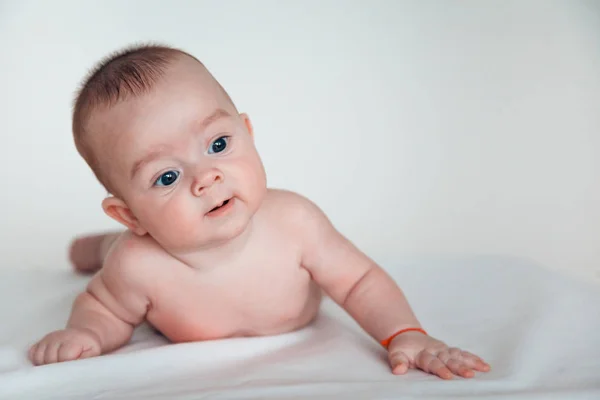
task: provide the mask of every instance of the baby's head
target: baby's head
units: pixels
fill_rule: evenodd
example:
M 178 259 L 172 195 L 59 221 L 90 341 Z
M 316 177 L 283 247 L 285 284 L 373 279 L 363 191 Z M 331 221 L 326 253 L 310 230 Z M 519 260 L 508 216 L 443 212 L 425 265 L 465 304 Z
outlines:
M 73 131 L 76 148 L 111 195 L 103 200 L 102 206 L 106 213 L 138 235 L 149 234 L 163 246 L 174 251 L 185 252 L 226 241 L 243 232 L 266 194 L 266 177 L 262 163 L 254 145 L 252 127 L 247 115 L 239 113 L 226 92 L 199 60 L 182 51 L 164 46 L 148 45 L 125 49 L 103 60 L 85 80 L 76 98 L 73 116 Z M 225 205 L 211 212 L 225 201 Z

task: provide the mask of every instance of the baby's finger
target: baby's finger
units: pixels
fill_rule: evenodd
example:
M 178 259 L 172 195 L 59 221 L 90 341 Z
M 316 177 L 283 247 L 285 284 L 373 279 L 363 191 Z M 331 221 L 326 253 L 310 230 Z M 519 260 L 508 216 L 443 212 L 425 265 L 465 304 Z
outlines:
M 452 379 L 452 373 L 440 359 L 433 355 L 424 351 L 417 356 L 416 363 L 417 367 L 428 373 L 436 375 L 443 379 Z
M 44 356 L 47 344 L 44 342 L 40 342 L 36 347 L 35 353 L 34 353 L 33 357 L 33 361 L 34 365 L 42 365 L 44 362 Z
M 38 344 L 37 343 L 32 345 L 31 345 L 28 350 L 27 356 L 30 361 L 33 362 L 33 358 L 37 348 Z
M 58 349 L 58 361 L 68 361 L 76 359 L 79 357 L 82 351 L 82 346 L 77 344 L 69 343 L 65 343 Z
M 479 371 L 486 372 L 490 370 L 490 365 L 484 361 L 479 357 L 473 354 L 466 351 L 462 351 L 460 359 L 471 368 Z
M 453 358 L 446 362 L 446 366 L 456 375 L 461 376 L 465 378 L 472 378 L 475 374 L 472 369 L 468 368 L 465 364 Z
M 404 374 L 407 372 L 410 365 L 410 362 L 407 356 L 403 352 L 399 351 L 396 351 L 389 354 L 389 359 L 393 374 L 400 375 Z
M 453 376 L 452 373 L 444 363 L 440 360 L 436 358 L 429 363 L 429 371 L 430 373 L 438 376 L 443 379 L 452 379 Z
M 58 350 L 61 344 L 61 342 L 59 341 L 55 341 L 50 343 L 46 346 L 46 348 L 44 356 L 44 363 L 47 364 L 52 363 L 56 363 L 57 361 L 58 354 Z
M 98 353 L 95 349 L 91 348 L 88 348 L 83 350 L 78 358 L 81 359 L 92 357 L 98 355 Z

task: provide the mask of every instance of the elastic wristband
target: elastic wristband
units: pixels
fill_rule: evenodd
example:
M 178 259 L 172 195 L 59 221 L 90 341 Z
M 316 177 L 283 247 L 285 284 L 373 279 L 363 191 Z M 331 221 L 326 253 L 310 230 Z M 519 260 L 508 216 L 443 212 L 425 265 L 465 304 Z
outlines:
M 408 328 L 400 330 L 392 335 L 388 338 L 384 340 L 381 341 L 380 344 L 387 349 L 392 340 L 397 336 L 403 333 L 411 331 L 415 331 L 423 333 L 424 335 L 428 335 L 426 331 L 420 328 Z

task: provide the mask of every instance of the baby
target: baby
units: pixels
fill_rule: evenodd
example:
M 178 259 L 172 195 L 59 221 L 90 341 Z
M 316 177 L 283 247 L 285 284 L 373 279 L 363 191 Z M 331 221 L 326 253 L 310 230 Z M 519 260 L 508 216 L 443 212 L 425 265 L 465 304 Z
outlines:
M 300 329 L 312 322 L 318 312 L 323 292 L 345 309 L 370 336 L 387 349 L 392 373 L 401 375 L 413 367 L 449 380 L 454 375 L 473 378 L 475 371 L 488 371 L 490 366 L 478 357 L 429 336 L 418 322 L 400 288 L 384 271 L 334 228 L 322 211 L 308 199 L 288 191 L 267 188 L 265 172 L 253 140 L 254 131 L 247 114 L 239 113 L 227 93 L 200 61 L 182 50 L 156 45 L 142 45 L 120 51 L 100 63 L 86 79 L 76 98 L 73 116 L 73 131 L 76 148 L 110 195 L 101 202 L 104 212 L 127 228 L 125 232 L 83 237 L 72 242 L 71 257 L 76 268 L 95 273 L 85 291 L 76 297 L 66 328 L 48 334 L 30 348 L 29 359 L 36 365 L 80 359 L 108 353 L 128 343 L 136 326 L 146 321 L 174 343 L 260 335 L 274 335 Z

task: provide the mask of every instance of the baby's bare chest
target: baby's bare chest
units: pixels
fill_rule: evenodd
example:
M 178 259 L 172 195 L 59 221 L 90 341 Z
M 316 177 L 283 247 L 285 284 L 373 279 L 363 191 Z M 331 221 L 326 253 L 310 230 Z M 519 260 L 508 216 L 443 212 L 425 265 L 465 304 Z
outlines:
M 179 270 L 179 277 L 176 271 L 158 287 L 155 303 L 148 315 L 148 321 L 173 341 L 201 340 L 235 336 L 245 336 L 274 334 L 293 330 L 309 322 L 318 310 L 322 293 L 301 264 L 300 255 L 295 247 L 281 240 L 270 246 L 262 246 L 231 263 L 216 267 L 209 273 L 192 273 L 188 270 Z

